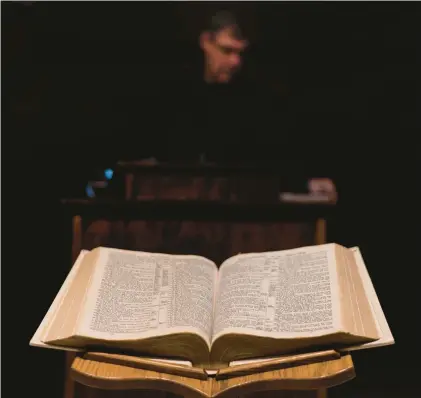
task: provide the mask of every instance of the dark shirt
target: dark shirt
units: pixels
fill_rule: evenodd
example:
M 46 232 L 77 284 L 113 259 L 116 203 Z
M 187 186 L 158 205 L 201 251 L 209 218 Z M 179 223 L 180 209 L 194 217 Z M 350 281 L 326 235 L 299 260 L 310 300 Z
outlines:
M 160 91 L 158 108 L 162 110 L 160 129 L 165 138 L 160 142 L 167 150 L 160 155 L 169 160 L 182 158 L 188 160 L 198 159 L 203 152 L 208 160 L 220 162 L 272 162 L 277 160 L 278 154 L 273 144 L 280 144 L 289 137 L 285 121 L 286 105 L 269 90 L 265 90 L 252 80 L 240 75 L 228 84 L 208 84 L 197 71 L 203 72 L 198 67 L 194 72 L 189 70 L 164 84 Z

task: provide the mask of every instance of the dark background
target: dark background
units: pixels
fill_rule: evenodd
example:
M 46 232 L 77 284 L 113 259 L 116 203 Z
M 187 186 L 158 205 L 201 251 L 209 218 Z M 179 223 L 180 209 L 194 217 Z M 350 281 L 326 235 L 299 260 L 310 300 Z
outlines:
M 28 347 L 29 341 L 68 272 L 70 227 L 61 217 L 59 198 L 83 194 L 84 185 L 95 169 L 107 166 L 125 156 L 124 146 L 139 146 L 139 153 L 151 143 L 148 125 L 131 124 L 133 112 L 141 115 L 142 103 L 157 99 L 160 82 L 197 60 L 197 35 L 206 12 L 219 7 L 216 3 L 78 2 L 35 3 L 2 2 L 2 86 L 3 280 L 4 294 L 3 347 L 13 343 L 13 355 L 29 369 L 27 386 L 33 391 L 56 397 L 61 394 L 64 370 L 62 353 Z M 342 244 L 360 246 L 396 340 L 396 346 L 354 354 L 357 373 L 356 385 L 411 386 L 420 370 L 415 357 L 421 353 L 418 341 L 421 295 L 419 280 L 419 214 L 418 210 L 420 106 L 419 101 L 419 4 L 412 2 L 316 2 L 264 3 L 248 2 L 231 4 L 244 23 L 252 44 L 246 58 L 247 69 L 261 85 L 270 87 L 289 103 L 294 123 L 294 133 L 300 137 L 304 151 L 310 148 L 319 153 L 321 162 L 328 162 L 340 188 L 339 212 L 328 238 Z M 15 380 L 14 367 L 3 364 L 10 376 L 4 382 Z M 165 109 L 157 109 L 154 118 L 165 117 Z M 280 130 L 278 139 L 282 150 L 282 134 Z

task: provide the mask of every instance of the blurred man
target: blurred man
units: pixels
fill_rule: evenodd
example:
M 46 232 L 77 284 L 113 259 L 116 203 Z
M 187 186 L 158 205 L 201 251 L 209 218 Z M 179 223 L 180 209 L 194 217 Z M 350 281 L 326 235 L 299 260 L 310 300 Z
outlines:
M 171 79 L 166 80 L 155 108 L 159 110 L 155 119 L 159 122 L 159 129 L 168 133 L 164 140 L 160 134 L 156 147 L 160 152 L 144 160 L 145 164 L 153 165 L 160 161 L 182 161 L 228 163 L 266 163 L 280 166 L 292 180 L 301 181 L 301 183 L 288 184 L 292 189 L 313 194 L 324 194 L 336 199 L 336 190 L 332 180 L 324 178 L 311 178 L 316 176 L 325 177 L 324 172 L 316 170 L 319 162 L 310 165 L 305 163 L 306 159 L 301 160 L 303 143 L 297 142 L 291 131 L 288 121 L 290 116 L 287 104 L 269 87 L 262 87 L 251 74 L 242 70 L 244 54 L 248 48 L 249 44 L 234 15 L 226 11 L 220 11 L 211 17 L 200 33 L 198 42 L 201 53 L 201 61 L 182 73 L 177 69 Z
M 204 158 L 211 161 L 220 163 L 233 162 L 260 162 L 263 158 L 267 161 L 276 156 L 267 151 L 269 140 L 277 137 L 270 131 L 281 126 L 286 118 L 282 117 L 285 107 L 275 93 L 257 83 L 255 77 L 242 68 L 244 52 L 248 49 L 248 41 L 243 34 L 234 15 L 225 11 L 215 14 L 209 19 L 197 37 L 197 42 L 200 53 L 196 63 L 194 57 L 187 62 L 182 62 L 184 68 L 169 67 L 163 82 L 158 90 L 157 103 L 155 107 L 156 119 L 160 131 L 166 132 L 165 140 L 161 137 L 156 147 L 162 150 L 166 145 L 166 153 L 160 153 L 159 158 L 173 159 L 177 158 L 188 161 L 199 161 Z M 241 151 L 237 150 L 241 142 Z M 275 124 L 274 117 L 279 118 Z
M 204 80 L 208 83 L 226 83 L 230 82 L 234 74 L 238 71 L 241 66 L 243 53 L 246 49 L 248 45 L 248 41 L 244 38 L 236 20 L 232 14 L 228 12 L 220 12 L 212 17 L 209 25 L 200 35 L 200 46 L 204 54 Z

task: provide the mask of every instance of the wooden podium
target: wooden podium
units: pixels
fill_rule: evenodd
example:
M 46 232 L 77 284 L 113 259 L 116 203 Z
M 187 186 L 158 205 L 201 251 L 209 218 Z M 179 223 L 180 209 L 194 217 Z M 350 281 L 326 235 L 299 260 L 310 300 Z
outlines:
M 118 162 L 116 169 L 116 179 L 114 192 L 128 200 L 143 200 L 147 199 L 164 200 L 194 200 L 239 203 L 275 203 L 279 201 L 279 188 L 283 179 L 279 174 L 279 170 L 270 167 L 258 165 L 218 165 L 206 164 L 202 165 L 188 164 L 159 164 L 151 166 L 146 166 L 138 162 Z
M 106 246 L 134 250 L 179 254 L 195 254 L 205 256 L 219 264 L 227 258 L 240 252 L 279 250 L 326 242 L 326 220 L 334 210 L 332 203 L 322 204 L 281 203 L 279 199 L 279 176 L 275 170 L 240 167 L 199 167 L 173 166 L 146 167 L 134 164 L 121 164 L 118 174 L 105 197 L 94 199 L 63 199 L 64 211 L 72 222 L 72 264 L 82 249 L 89 250 L 98 246 Z M 167 391 L 194 394 L 187 386 L 181 387 L 175 381 L 163 374 L 151 374 L 144 380 L 142 370 L 101 363 L 68 354 L 66 370 L 71 368 L 74 379 L 88 385 L 111 388 L 155 388 L 154 380 L 168 380 L 159 387 Z M 327 388 L 331 380 L 353 371 L 351 357 L 344 357 L 326 365 L 319 364 L 309 368 L 303 367 L 281 371 L 286 373 L 272 374 L 264 383 L 256 374 L 256 391 L 283 388 L 293 384 L 295 390 L 299 381 L 303 381 L 302 388 Z M 239 381 L 233 379 L 228 382 L 236 384 L 235 388 L 209 381 L 202 385 L 204 391 L 196 390 L 196 396 L 209 396 L 215 387 L 222 395 L 235 390 L 235 394 L 250 392 L 241 388 Z M 76 386 L 72 378 L 66 377 L 65 398 L 92 397 L 93 391 L 76 393 Z M 245 386 L 251 386 L 248 379 L 244 379 Z M 177 385 L 178 390 L 170 390 Z
M 124 358 L 114 355 L 117 360 L 99 359 L 95 357 L 95 353 L 88 353 L 78 356 L 74 361 L 71 368 L 71 376 L 77 382 L 76 396 L 87 396 L 91 398 L 108 397 L 170 397 L 174 395 L 192 398 L 219 397 L 224 398 L 252 396 L 261 397 L 307 398 L 327 398 L 327 390 L 332 387 L 341 384 L 354 378 L 355 374 L 352 360 L 349 354 L 341 355 L 334 351 L 321 352 L 319 358 L 298 360 L 288 366 L 280 366 L 274 369 L 262 369 L 246 375 L 239 374 L 228 377 L 207 376 L 202 377 L 196 375 L 186 376 L 154 370 L 150 367 L 134 364 Z

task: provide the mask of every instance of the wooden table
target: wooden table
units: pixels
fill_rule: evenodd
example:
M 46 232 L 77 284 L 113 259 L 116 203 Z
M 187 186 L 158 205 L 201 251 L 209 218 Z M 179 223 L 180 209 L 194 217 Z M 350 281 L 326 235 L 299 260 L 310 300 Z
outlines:
M 348 353 L 336 359 L 247 375 L 222 380 L 218 380 L 213 377 L 204 380 L 161 373 L 155 371 L 136 368 L 129 365 L 119 365 L 88 359 L 83 355 L 76 357 L 72 365 L 71 370 L 72 378 L 77 381 L 76 396 L 87 396 L 91 398 L 132 397 L 168 397 L 174 394 L 192 398 L 216 397 L 227 398 L 243 396 L 296 398 L 326 398 L 328 388 L 341 384 L 354 378 L 355 374 L 352 358 Z

